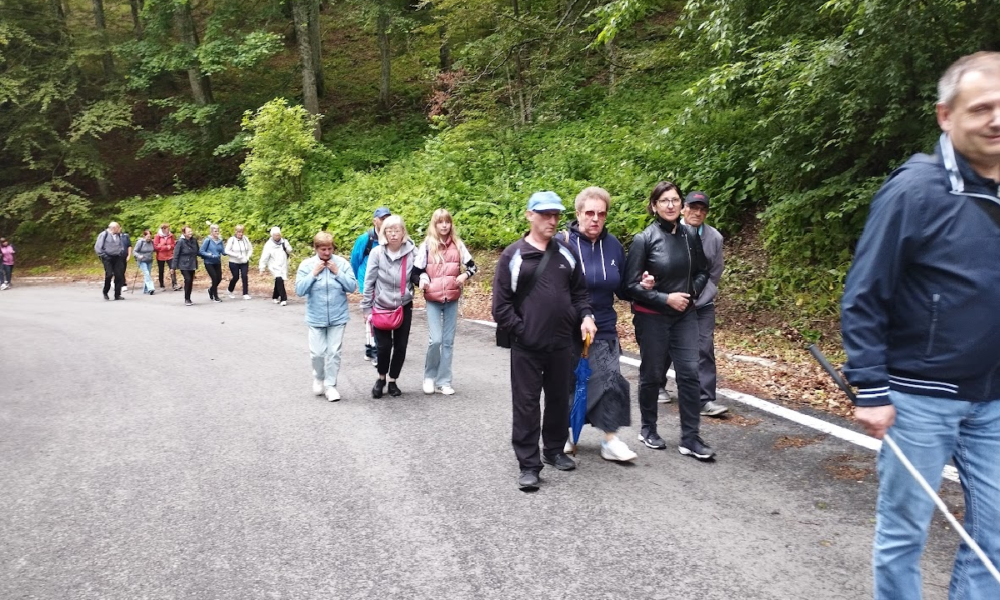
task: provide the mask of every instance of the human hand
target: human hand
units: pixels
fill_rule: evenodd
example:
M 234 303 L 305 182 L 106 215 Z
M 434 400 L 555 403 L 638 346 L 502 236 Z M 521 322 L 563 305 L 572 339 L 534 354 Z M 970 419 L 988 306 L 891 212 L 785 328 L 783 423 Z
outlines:
M 675 292 L 668 294 L 667 301 L 668 306 L 680 312 L 685 311 L 690 303 L 690 295 L 686 293 Z
M 331 259 L 326 263 L 326 267 L 333 275 L 337 275 L 339 273 L 339 269 L 334 261 Z
M 323 261 L 319 261 L 314 269 L 312 273 L 313 277 L 317 277 L 326 267 L 327 269 L 327 263 Z
M 588 336 L 593 339 L 597 332 L 597 328 L 593 318 L 588 316 L 583 319 L 581 326 L 581 340 L 586 340 Z
M 859 421 L 867 433 L 877 439 L 882 439 L 894 422 L 896 415 L 895 406 L 891 405 L 868 407 L 855 407 L 854 411 L 854 415 L 857 421 Z
M 649 290 L 653 289 L 655 282 L 655 278 L 646 271 L 644 271 L 641 278 L 640 282 L 640 286 L 645 290 Z
M 456 281 L 460 288 L 463 288 L 465 283 L 468 279 L 469 278 L 467 273 L 463 273 L 456 278 Z

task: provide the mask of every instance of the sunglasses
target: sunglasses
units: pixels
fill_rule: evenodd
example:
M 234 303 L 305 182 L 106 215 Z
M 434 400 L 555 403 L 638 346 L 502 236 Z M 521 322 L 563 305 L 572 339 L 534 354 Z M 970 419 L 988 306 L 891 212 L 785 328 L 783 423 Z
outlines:
M 589 210 L 584 212 L 584 216 L 588 219 L 592 220 L 594 219 L 601 220 L 606 219 L 607 215 L 607 211 L 597 211 Z

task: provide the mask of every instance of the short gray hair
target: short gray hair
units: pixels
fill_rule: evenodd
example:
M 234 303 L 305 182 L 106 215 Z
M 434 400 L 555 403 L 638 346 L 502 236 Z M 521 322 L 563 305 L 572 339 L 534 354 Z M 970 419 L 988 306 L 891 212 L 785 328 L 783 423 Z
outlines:
M 606 206 L 606 210 L 610 210 L 611 199 L 609 193 L 603 188 L 596 186 L 591 186 L 584 189 L 575 197 L 574 208 L 576 212 L 579 212 L 582 208 L 585 202 L 589 199 L 594 199 L 603 201 Z
M 947 69 L 938 82 L 938 104 L 950 106 L 957 96 L 961 79 L 970 72 L 987 72 L 1000 75 L 1000 52 L 992 52 L 983 51 L 964 56 L 956 61 Z

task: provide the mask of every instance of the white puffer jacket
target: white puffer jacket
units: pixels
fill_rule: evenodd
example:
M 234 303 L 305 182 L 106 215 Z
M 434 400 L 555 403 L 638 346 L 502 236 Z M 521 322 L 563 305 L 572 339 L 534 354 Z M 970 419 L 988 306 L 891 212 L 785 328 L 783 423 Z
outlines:
M 292 251 L 292 248 L 286 239 L 282 238 L 281 241 L 276 243 L 273 238 L 269 238 L 263 248 L 259 263 L 259 268 L 262 273 L 266 267 L 274 277 L 280 277 L 286 281 L 288 278 L 288 268 L 289 262 L 288 258 Z

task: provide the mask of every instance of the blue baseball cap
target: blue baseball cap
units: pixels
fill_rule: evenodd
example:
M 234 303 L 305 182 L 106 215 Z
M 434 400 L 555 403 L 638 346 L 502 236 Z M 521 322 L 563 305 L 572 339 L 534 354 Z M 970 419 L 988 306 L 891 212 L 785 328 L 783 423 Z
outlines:
M 535 212 L 548 211 L 556 210 L 561 212 L 565 210 L 560 197 L 556 193 L 549 191 L 541 191 L 531 195 L 528 201 L 527 210 Z
M 376 209 L 374 213 L 374 218 L 383 218 L 391 215 L 391 211 L 386 207 L 381 207 Z

